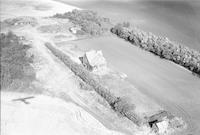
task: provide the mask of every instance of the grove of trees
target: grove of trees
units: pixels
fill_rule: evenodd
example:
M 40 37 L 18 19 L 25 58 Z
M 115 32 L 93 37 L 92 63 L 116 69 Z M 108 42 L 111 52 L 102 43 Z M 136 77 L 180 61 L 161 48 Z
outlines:
M 33 79 L 35 79 L 35 75 L 33 67 L 32 68 L 31 63 L 33 63 L 33 56 L 28 57 L 27 55 L 27 51 L 31 48 L 29 47 L 31 46 L 23 44 L 20 40 L 20 38 L 11 32 L 6 33 L 8 34 L 1 33 L 0 36 L 1 45 L 0 43 L 1 49 L 0 55 L 1 57 L 1 88 L 7 89 L 13 86 L 15 88 L 19 86 L 20 87 L 24 86 L 28 86 Z
M 76 10 L 76 9 L 71 12 L 67 12 L 63 14 L 56 14 L 52 17 L 55 18 L 69 19 L 73 24 L 80 26 L 82 31 L 88 34 L 93 35 L 100 35 L 110 30 L 110 20 L 108 18 L 100 17 L 96 12 L 88 10 Z
M 131 27 L 132 28 L 124 26 L 124 24 L 118 24 L 111 28 L 111 32 L 122 38 L 143 49 L 153 53 L 156 55 L 160 56 L 160 57 L 174 62 L 188 69 L 194 73 L 200 75 L 200 52 L 189 48 L 185 46 L 178 44 L 169 40 L 168 38 L 157 36 L 151 33 L 147 32 L 145 32 L 137 28 Z

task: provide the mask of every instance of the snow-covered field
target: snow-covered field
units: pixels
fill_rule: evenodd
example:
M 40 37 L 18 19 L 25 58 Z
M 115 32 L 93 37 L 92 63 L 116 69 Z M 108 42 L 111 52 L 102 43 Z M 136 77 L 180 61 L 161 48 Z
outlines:
M 57 98 L 53 98 L 48 96 L 38 95 L 30 95 L 19 93 L 9 92 L 11 93 L 5 92 L 1 92 L 1 135 L 48 135 L 80 135 L 122 135 L 124 134 L 114 131 L 108 129 L 94 117 L 89 113 L 79 106 L 74 103 L 70 101 L 67 102 Z M 31 99 L 27 99 L 28 105 L 20 101 L 13 101 L 13 99 L 28 97 L 33 96 L 35 97 Z

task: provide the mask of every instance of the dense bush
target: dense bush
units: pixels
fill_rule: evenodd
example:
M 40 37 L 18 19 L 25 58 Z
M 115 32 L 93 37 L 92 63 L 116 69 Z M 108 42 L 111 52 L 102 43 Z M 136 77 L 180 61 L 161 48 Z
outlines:
M 74 10 L 71 12 L 67 12 L 63 14 L 57 14 L 52 17 L 56 18 L 69 19 L 70 21 L 76 25 L 80 26 L 82 31 L 84 31 L 86 33 L 93 35 L 100 35 L 109 30 L 110 28 L 110 22 L 108 18 L 99 17 L 96 12 L 91 11 L 87 10 Z
M 23 84 L 24 87 L 25 85 L 28 86 L 32 79 L 34 79 L 35 73 L 34 75 L 33 69 L 30 64 L 33 62 L 33 57 L 27 57 L 27 52 L 30 47 L 30 46 L 22 44 L 19 37 L 15 35 L 11 32 L 7 33 L 8 34 L 1 33 L 0 37 L 1 45 L 1 50 L 0 54 L 1 58 L 1 88 L 7 88 L 12 85 L 19 86 L 20 88 Z
M 46 43 L 46 47 L 57 57 L 68 67 L 72 70 L 72 72 L 80 78 L 86 83 L 89 85 L 100 95 L 109 103 L 114 110 L 118 112 L 132 121 L 136 124 L 139 125 L 141 124 L 141 120 L 140 119 L 134 112 L 135 106 L 126 100 L 126 98 L 122 98 L 114 96 L 108 89 L 103 86 L 95 79 L 91 73 L 82 66 L 76 63 L 70 59 L 70 57 L 65 54 L 48 43 Z
M 137 46 L 141 47 L 141 48 L 153 53 L 163 58 L 167 59 L 176 63 L 186 68 L 199 75 L 200 75 L 200 52 L 178 44 L 169 40 L 169 39 L 162 37 L 155 36 L 154 34 L 145 32 L 140 30 L 136 28 L 128 28 L 123 26 L 123 24 L 119 24 L 117 25 L 111 29 L 111 32 L 128 41 L 132 43 Z

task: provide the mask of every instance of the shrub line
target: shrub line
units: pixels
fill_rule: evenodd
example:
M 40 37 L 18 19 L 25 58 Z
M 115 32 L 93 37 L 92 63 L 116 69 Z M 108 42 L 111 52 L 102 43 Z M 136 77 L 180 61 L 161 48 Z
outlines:
M 194 73 L 197 73 L 195 74 L 200 75 L 200 52 L 198 51 L 196 51 L 185 46 L 181 45 L 178 44 L 169 40 L 168 38 L 157 36 L 151 33 L 148 33 L 136 28 L 132 28 L 124 26 L 124 24 L 119 24 L 111 28 L 111 32 L 115 34 L 119 37 L 124 39 L 127 41 L 128 41 L 134 45 L 139 47 L 143 49 L 161 57 L 162 58 L 169 60 L 186 68 Z

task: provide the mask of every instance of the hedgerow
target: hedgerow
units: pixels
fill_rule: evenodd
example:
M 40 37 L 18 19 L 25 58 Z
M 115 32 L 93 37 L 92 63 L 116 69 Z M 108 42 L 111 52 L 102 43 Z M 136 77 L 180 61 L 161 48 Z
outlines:
M 200 52 L 198 51 L 196 51 L 185 46 L 177 44 L 177 43 L 171 41 L 167 38 L 162 37 L 154 35 L 155 34 L 145 32 L 141 30 L 136 28 L 132 28 L 124 27 L 123 24 L 119 24 L 111 28 L 111 32 L 124 39 L 130 42 L 134 45 L 138 46 L 143 49 L 153 53 L 156 55 L 160 56 L 160 57 L 171 61 L 182 66 L 199 75 L 200 75 Z
M 117 97 L 111 93 L 110 92 L 108 89 L 103 86 L 95 79 L 91 73 L 82 66 L 78 64 L 71 60 L 69 56 L 66 55 L 66 54 L 52 46 L 50 43 L 45 43 L 46 47 L 58 58 L 69 68 L 71 69 L 71 71 L 86 83 L 92 87 L 97 93 L 105 99 L 116 112 L 118 112 L 132 121 L 137 125 L 140 125 L 141 123 L 141 119 L 134 113 L 134 109 L 135 109 L 134 105 L 129 102 L 124 98 Z

